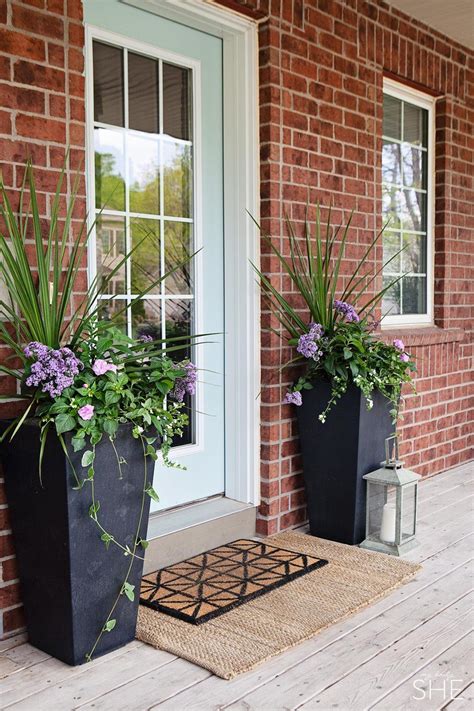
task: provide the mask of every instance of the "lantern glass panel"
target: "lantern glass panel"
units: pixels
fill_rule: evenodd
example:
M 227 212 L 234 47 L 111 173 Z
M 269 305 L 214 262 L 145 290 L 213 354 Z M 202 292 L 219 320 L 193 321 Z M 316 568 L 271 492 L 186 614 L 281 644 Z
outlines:
M 382 483 L 368 481 L 368 499 L 367 503 L 368 509 L 368 528 L 367 533 L 368 537 L 374 540 L 380 540 L 382 526 L 384 519 L 384 506 L 387 504 L 394 507 L 396 500 L 396 488 Z M 385 531 L 387 527 L 387 515 L 391 519 L 390 513 L 385 510 Z
M 401 492 L 402 498 L 402 504 L 401 535 L 402 542 L 415 536 L 416 516 L 416 482 L 403 487 Z

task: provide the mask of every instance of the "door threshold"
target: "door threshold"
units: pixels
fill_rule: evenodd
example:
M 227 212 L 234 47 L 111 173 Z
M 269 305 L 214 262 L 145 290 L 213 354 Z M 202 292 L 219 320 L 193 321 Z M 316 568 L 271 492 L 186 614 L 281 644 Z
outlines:
M 144 570 L 145 574 L 149 572 L 175 563 L 236 539 L 255 537 L 256 506 L 224 497 L 218 497 L 201 501 L 169 511 L 157 512 L 150 517 L 147 536 L 149 543 L 146 553 Z

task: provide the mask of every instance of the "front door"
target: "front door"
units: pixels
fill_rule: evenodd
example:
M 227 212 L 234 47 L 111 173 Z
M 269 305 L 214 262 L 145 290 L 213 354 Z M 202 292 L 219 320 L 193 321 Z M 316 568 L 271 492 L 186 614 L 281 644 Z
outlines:
M 102 317 L 114 321 L 114 311 L 190 254 L 200 250 L 195 258 L 156 286 L 147 297 L 131 307 L 118 324 L 133 336 L 171 337 L 188 333 L 217 334 L 200 340 L 209 341 L 175 357 L 190 357 L 200 367 L 197 394 L 186 402 L 191 424 L 173 450 L 172 458 L 186 469 L 169 469 L 158 463 L 155 472 L 154 487 L 161 499 L 153 510 L 170 508 L 224 493 L 224 351 L 223 232 L 222 39 L 112 0 L 84 0 L 85 20 L 88 30 L 88 190 L 90 214 L 102 211 L 97 223 L 95 240 L 90 252 L 90 273 L 110 269 L 121 253 L 139 243 L 126 269 L 115 277 L 113 292 L 102 297 Z

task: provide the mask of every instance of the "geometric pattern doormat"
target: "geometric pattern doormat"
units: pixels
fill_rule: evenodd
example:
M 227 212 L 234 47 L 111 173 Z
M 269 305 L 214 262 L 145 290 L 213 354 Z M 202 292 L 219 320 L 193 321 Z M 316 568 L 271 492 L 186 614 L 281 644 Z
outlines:
M 140 596 L 141 604 L 195 625 L 199 625 L 286 584 L 327 564 L 327 560 L 249 539 L 240 539 L 147 575 L 142 580 Z
M 354 546 L 349 546 L 290 531 L 262 540 L 264 544 L 316 559 L 328 560 L 329 564 L 312 571 L 222 614 L 204 624 L 195 625 L 140 604 L 137 627 L 137 639 L 200 666 L 225 679 L 230 679 L 253 668 L 257 665 L 311 637 L 373 603 L 410 579 L 416 574 L 420 566 L 393 556 L 367 551 Z

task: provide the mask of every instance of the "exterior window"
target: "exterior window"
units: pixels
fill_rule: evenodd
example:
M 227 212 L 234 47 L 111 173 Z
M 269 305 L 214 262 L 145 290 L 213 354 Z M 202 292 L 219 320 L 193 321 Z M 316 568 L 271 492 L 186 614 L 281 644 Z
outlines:
M 432 228 L 431 219 L 432 187 L 430 177 L 432 158 L 431 132 L 432 100 L 428 97 L 415 97 L 411 91 L 390 82 L 384 86 L 383 120 L 382 178 L 382 210 L 383 224 L 387 224 L 383 237 L 383 250 L 384 262 L 391 260 L 384 270 L 384 287 L 396 278 L 401 277 L 385 294 L 382 305 L 386 323 L 419 323 L 432 321 Z
M 110 284 L 109 293 L 102 296 L 100 315 L 135 337 L 147 335 L 157 339 L 189 334 L 193 328 L 194 283 L 191 267 L 185 265 L 153 287 L 146 297 L 131 304 L 132 300 L 194 251 L 192 88 L 192 69 L 173 65 L 159 59 L 93 40 L 93 87 L 95 208 L 98 215 L 95 245 L 95 270 L 99 277 L 114 270 L 126 252 L 135 250 L 127 264 L 117 270 Z M 191 356 L 187 349 L 172 353 L 176 360 Z M 188 431 L 182 443 L 191 439 Z

